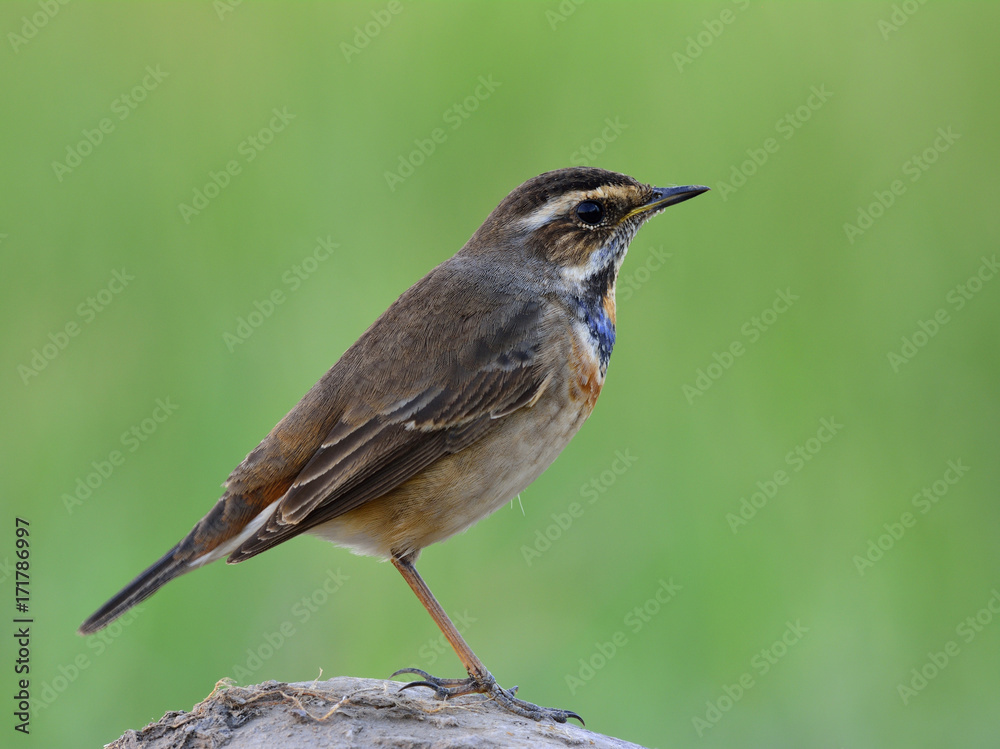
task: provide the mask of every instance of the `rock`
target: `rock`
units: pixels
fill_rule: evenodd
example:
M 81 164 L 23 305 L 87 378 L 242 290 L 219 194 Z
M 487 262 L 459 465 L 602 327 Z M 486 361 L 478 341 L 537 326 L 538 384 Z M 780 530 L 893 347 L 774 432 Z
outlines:
M 289 683 L 271 681 L 248 687 L 237 687 L 227 680 L 218 683 L 212 693 L 189 712 L 168 712 L 162 719 L 138 731 L 130 730 L 108 747 L 114 749 L 274 749 L 387 747 L 410 749 L 458 749 L 580 747 L 600 749 L 643 749 L 638 745 L 597 734 L 575 725 L 538 722 L 508 713 L 480 695 L 458 697 L 445 702 L 435 699 L 427 689 L 417 688 L 400 692 L 402 682 L 339 677 L 325 681 Z

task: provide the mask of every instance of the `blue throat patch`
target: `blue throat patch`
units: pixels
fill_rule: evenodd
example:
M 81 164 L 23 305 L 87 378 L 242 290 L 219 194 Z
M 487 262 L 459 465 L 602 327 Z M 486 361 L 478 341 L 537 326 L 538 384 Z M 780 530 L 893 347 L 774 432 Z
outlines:
M 576 299 L 578 314 L 586 326 L 597 351 L 601 373 L 605 373 L 607 369 L 616 338 L 615 326 L 608 316 L 605 310 L 602 296 Z
M 597 353 L 601 374 L 605 374 L 616 339 L 615 325 L 605 309 L 604 300 L 611 293 L 616 281 L 618 268 L 634 232 L 624 236 L 616 236 L 610 243 L 598 250 L 598 262 L 604 266 L 587 279 L 578 296 L 574 295 L 578 318 L 585 324 Z
M 616 278 L 616 267 L 612 262 L 604 269 L 588 279 L 580 295 L 574 297 L 578 317 L 586 326 L 597 353 L 602 376 L 606 371 L 616 338 L 615 325 L 605 310 L 604 299 L 612 291 Z

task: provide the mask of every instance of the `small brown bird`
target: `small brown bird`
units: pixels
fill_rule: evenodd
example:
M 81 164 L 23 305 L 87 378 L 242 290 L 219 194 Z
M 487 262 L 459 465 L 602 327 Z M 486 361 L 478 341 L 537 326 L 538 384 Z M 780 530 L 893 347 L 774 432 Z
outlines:
M 82 635 L 99 630 L 177 576 L 226 556 L 230 564 L 243 561 L 306 531 L 359 553 L 391 559 L 442 631 L 468 671 L 467 679 L 441 679 L 414 668 L 400 670 L 423 678 L 406 686 L 430 686 L 439 698 L 483 692 L 511 712 L 537 720 L 579 718 L 574 712 L 534 706 L 501 687 L 466 643 L 413 566 L 422 548 L 465 530 L 518 494 L 550 465 L 589 416 L 600 393 L 615 338 L 615 282 L 628 247 L 641 224 L 664 209 L 708 190 L 702 186 L 655 188 L 621 174 L 593 168 L 572 168 L 549 172 L 528 180 L 505 198 L 459 252 L 430 272 L 393 303 L 227 478 L 224 495 L 185 538 L 88 618 L 79 628 Z

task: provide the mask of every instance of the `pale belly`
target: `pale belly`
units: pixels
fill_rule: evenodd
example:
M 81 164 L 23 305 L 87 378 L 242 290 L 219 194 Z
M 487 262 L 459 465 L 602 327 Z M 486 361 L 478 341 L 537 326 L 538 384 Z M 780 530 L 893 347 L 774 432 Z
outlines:
M 559 455 L 590 414 L 603 383 L 594 363 L 593 376 L 572 379 L 550 387 L 536 403 L 499 420 L 496 428 L 465 450 L 440 460 L 421 473 L 385 495 L 313 529 L 309 532 L 360 554 L 385 557 L 412 553 L 464 530 L 501 507 L 536 479 Z

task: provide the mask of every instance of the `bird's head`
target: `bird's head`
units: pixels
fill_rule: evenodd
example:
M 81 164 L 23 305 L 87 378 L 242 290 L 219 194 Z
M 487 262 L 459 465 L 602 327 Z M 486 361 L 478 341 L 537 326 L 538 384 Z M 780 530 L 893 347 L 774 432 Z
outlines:
M 584 282 L 598 275 L 614 279 L 631 241 L 643 223 L 669 206 L 697 196 L 710 188 L 702 186 L 654 187 L 640 182 L 626 175 L 596 168 L 578 167 L 547 172 L 528 180 L 510 193 L 490 215 L 470 241 L 467 250 L 505 256 L 506 260 L 523 261 L 533 265 L 539 260 L 555 270 L 568 281 Z

